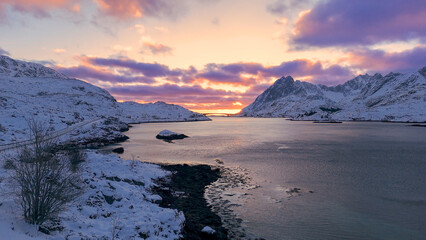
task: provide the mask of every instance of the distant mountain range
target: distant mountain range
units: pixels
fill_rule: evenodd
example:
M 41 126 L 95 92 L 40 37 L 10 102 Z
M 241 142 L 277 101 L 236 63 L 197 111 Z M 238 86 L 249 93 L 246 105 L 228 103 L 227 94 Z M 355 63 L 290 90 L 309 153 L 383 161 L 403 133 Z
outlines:
M 124 124 L 131 123 L 170 121 L 187 121 L 208 120 L 210 119 L 201 114 L 193 112 L 180 106 L 161 102 L 142 104 L 131 102 L 118 102 L 108 91 L 77 79 L 70 78 L 52 69 L 39 64 L 15 60 L 6 56 L 0 56 L 0 145 L 28 138 L 27 120 L 33 118 L 47 124 L 53 130 L 59 130 L 83 121 L 93 119 L 110 119 L 104 123 L 99 123 L 97 129 L 86 132 L 84 138 L 100 138 L 113 135 L 112 131 L 118 134 L 116 130 Z
M 280 78 L 271 86 L 258 96 L 254 102 L 242 110 L 238 116 L 263 117 L 280 117 L 291 118 L 295 120 L 355 120 L 421 122 L 426 122 L 426 66 L 418 71 L 404 74 L 398 73 L 390 73 L 385 76 L 380 74 L 370 75 L 360 75 L 355 78 L 340 85 L 329 87 L 302 81 L 296 81 L 290 76 Z

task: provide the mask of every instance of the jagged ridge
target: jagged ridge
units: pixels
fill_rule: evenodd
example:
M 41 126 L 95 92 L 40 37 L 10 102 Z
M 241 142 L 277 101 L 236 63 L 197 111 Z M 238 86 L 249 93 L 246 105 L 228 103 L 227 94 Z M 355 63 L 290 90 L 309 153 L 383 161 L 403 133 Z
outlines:
M 301 81 L 296 81 L 290 76 L 281 78 L 256 98 L 254 102 L 242 110 L 239 116 L 267 117 L 287 117 L 299 120 L 364 120 L 426 122 L 426 66 L 418 71 L 404 74 L 398 73 L 390 73 L 385 76 L 380 74 L 370 75 L 361 75 L 340 85 L 329 87 L 322 85 L 317 85 Z

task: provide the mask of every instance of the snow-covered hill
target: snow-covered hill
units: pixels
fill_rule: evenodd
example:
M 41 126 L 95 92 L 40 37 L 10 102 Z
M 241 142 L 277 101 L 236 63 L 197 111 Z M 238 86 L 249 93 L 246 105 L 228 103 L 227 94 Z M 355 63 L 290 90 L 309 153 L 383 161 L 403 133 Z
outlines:
M 362 120 L 395 121 L 426 122 L 426 66 L 418 71 L 410 73 L 390 73 L 384 77 L 380 74 L 370 75 L 361 75 L 343 84 L 331 87 L 300 81 L 294 81 L 291 76 L 281 78 L 256 98 L 254 102 L 242 110 L 239 116 L 265 117 L 286 117 L 298 120 Z
M 191 121 L 210 120 L 204 115 L 192 112 L 182 107 L 161 102 L 150 104 L 140 104 L 132 102 L 120 103 L 105 90 L 80 80 L 70 78 L 54 70 L 35 63 L 31 63 L 15 60 L 5 56 L 0 56 L 0 145 L 29 138 L 28 137 L 27 120 L 32 118 L 48 124 L 52 131 L 56 131 L 86 120 L 95 119 L 102 119 L 101 121 L 81 129 L 70 136 L 73 140 L 85 141 L 89 138 L 99 139 L 106 138 L 111 140 L 124 137 L 119 130 L 125 128 L 127 123 L 136 123 L 158 121 Z

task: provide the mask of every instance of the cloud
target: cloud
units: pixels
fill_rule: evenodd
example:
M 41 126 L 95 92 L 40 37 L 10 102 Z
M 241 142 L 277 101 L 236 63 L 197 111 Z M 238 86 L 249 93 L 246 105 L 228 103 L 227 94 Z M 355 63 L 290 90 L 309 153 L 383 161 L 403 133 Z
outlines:
M 148 86 L 150 85 L 138 86 L 117 86 L 106 89 L 120 99 L 130 101 L 138 101 L 142 99 L 145 102 L 163 101 L 183 105 L 192 109 L 209 109 L 213 108 L 232 109 L 238 109 L 242 106 L 233 104 L 236 102 L 240 102 L 244 105 L 248 104 L 253 100 L 252 97 L 239 96 L 236 94 L 229 91 L 212 89 L 213 88 L 204 88 L 198 85 L 186 86 L 179 86 L 171 84 L 163 84 L 165 85 Z
M 99 7 L 101 12 L 105 15 L 114 17 L 122 19 L 137 18 L 141 18 L 145 16 L 150 16 L 154 17 L 175 19 L 186 11 L 184 7 L 185 3 L 183 0 L 176 0 L 172 1 L 166 0 L 104 0 L 95 0 Z
M 320 2 L 312 9 L 299 17 L 295 26 L 293 40 L 296 44 L 308 46 L 337 46 L 360 45 L 372 45 L 379 42 L 418 39 L 425 39 L 426 35 L 426 5 L 424 0 L 390 0 L 384 1 L 334 0 Z
M 0 55 L 9 55 L 11 54 L 7 51 L 1 48 L 0 49 Z
M 196 78 L 204 79 L 210 81 L 210 82 L 223 83 L 241 83 L 244 81 L 236 74 L 230 74 L 225 72 L 212 70 L 210 71 L 204 72 L 196 75 Z
M 267 11 L 275 15 L 281 16 L 282 15 L 289 9 L 296 4 L 297 4 L 300 2 L 302 2 L 302 0 L 278 0 L 271 4 L 268 4 L 267 7 Z
M 328 85 L 333 84 L 337 84 L 348 80 L 354 76 L 352 71 L 347 67 L 337 65 L 325 66 L 320 61 L 313 61 L 306 59 L 300 59 L 296 60 L 283 62 L 278 65 L 268 66 L 264 66 L 258 63 L 243 63 L 221 64 L 209 64 L 195 76 L 196 78 L 200 78 L 208 80 L 212 82 L 223 83 L 246 85 L 257 84 L 257 79 L 279 78 L 283 76 L 291 75 L 295 78 L 300 78 L 314 82 Z M 257 78 L 251 78 L 243 77 L 243 74 L 252 75 Z
M 52 51 L 58 54 L 65 53 L 68 51 L 66 49 L 58 48 L 57 49 L 53 49 Z
M 6 9 L 23 13 L 30 14 L 37 18 L 43 18 L 50 17 L 53 10 L 65 10 L 69 12 L 80 13 L 82 8 L 81 3 L 87 4 L 87 2 L 94 2 L 101 16 L 111 16 L 116 18 L 125 20 L 128 19 L 141 18 L 147 16 L 174 20 L 187 12 L 187 0 L 175 0 L 171 1 L 167 0 L 92 0 L 88 1 L 84 0 L 0 0 L 0 20 L 3 20 L 7 18 Z
M 147 77 L 155 77 L 174 76 L 182 74 L 179 70 L 171 70 L 168 66 L 156 63 L 149 63 L 137 62 L 133 60 L 127 59 L 119 59 L 97 58 L 90 58 L 88 57 L 83 59 L 90 64 L 100 66 L 112 67 L 127 68 L 130 72 L 142 74 Z
M 391 53 L 380 50 L 361 49 L 359 50 L 349 52 L 346 60 L 352 65 L 356 67 L 368 70 L 370 72 L 381 72 L 386 73 L 391 71 L 396 72 L 404 72 L 415 71 L 422 67 L 426 66 L 426 46 L 419 46 L 413 49 L 401 52 L 397 52 Z
M 155 55 L 162 54 L 172 54 L 173 49 L 170 47 L 162 44 L 151 42 L 143 42 L 143 48 L 148 50 L 149 51 L 153 54 Z M 142 50 L 142 54 L 143 53 L 146 51 Z
M 203 88 L 199 85 L 189 86 L 181 86 L 169 84 L 162 84 L 164 85 L 152 86 L 147 85 L 141 86 L 142 85 L 134 86 L 120 86 L 108 88 L 112 93 L 122 95 L 129 95 L 152 96 L 160 97 L 169 96 L 174 96 L 178 97 L 183 96 L 214 96 L 227 94 L 227 91 L 221 90 L 217 90 L 209 88 Z
M 50 12 L 57 9 L 64 9 L 71 12 L 80 12 L 80 0 L 2 0 L 0 3 L 0 15 L 6 16 L 4 12 L 7 7 L 10 7 L 11 10 L 16 11 L 23 13 L 27 13 L 31 14 L 35 17 L 39 18 L 50 17 Z
M 129 76 L 117 74 L 111 72 L 100 70 L 86 66 L 77 66 L 75 67 L 71 67 L 67 68 L 61 67 L 55 67 L 55 69 L 69 77 L 77 78 L 89 81 L 94 83 L 99 82 L 122 83 L 145 83 L 149 84 L 157 82 L 153 79 L 148 77 L 140 76 Z

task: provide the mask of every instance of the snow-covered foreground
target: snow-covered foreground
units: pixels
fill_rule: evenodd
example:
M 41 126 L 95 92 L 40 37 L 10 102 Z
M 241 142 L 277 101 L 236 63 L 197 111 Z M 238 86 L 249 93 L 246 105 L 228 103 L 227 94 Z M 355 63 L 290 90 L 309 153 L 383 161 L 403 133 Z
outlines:
M 66 210 L 59 216 L 61 220 L 59 224 L 51 224 L 63 230 L 52 231 L 49 235 L 36 231 L 36 227 L 25 223 L 13 187 L 8 180 L 11 171 L 0 167 L 0 239 L 112 239 L 113 233 L 117 234 L 114 239 L 178 239 L 181 233 L 181 229 L 185 219 L 183 213 L 173 209 L 161 208 L 155 203 L 162 198 L 150 192 L 151 187 L 155 186 L 154 180 L 167 176 L 171 172 L 164 171 L 157 165 L 128 160 L 123 160 L 114 154 L 105 155 L 90 150 L 87 154 L 87 160 L 83 163 L 82 174 L 84 185 L 84 193 L 76 200 L 68 205 Z M 2 167 L 5 162 L 0 162 Z

